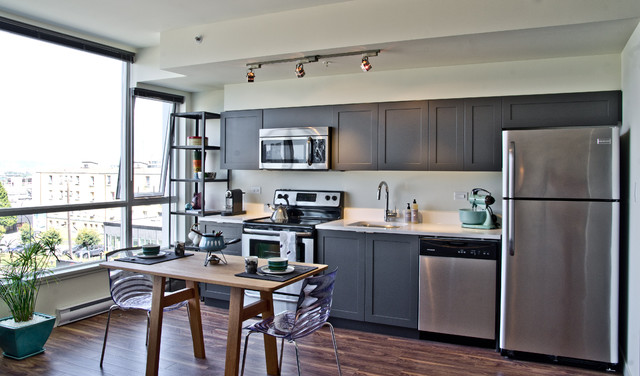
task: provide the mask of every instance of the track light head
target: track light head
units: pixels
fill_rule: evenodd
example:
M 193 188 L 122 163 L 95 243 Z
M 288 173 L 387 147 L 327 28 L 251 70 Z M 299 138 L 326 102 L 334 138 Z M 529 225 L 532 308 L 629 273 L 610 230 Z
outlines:
M 247 76 L 247 82 L 249 83 L 253 83 L 255 79 L 255 73 L 253 72 L 253 68 L 250 68 L 246 76 Z
M 369 59 L 367 55 L 365 55 L 362 57 L 361 68 L 364 72 L 366 72 L 372 69 L 372 65 L 370 63 L 368 59 Z
M 302 63 L 297 63 L 295 70 L 295 75 L 296 73 L 297 78 L 301 78 L 305 76 L 305 73 L 304 68 Z

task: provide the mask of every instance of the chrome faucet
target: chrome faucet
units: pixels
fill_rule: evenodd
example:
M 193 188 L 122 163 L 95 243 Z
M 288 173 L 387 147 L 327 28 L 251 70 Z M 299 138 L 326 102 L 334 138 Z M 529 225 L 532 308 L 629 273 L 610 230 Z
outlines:
M 390 212 L 389 207 L 389 189 L 388 185 L 385 181 L 381 181 L 378 186 L 377 191 L 377 199 L 380 200 L 382 186 L 384 185 L 385 189 L 386 203 L 385 202 L 384 221 L 389 223 L 390 219 L 390 218 L 394 218 L 398 216 L 395 210 Z

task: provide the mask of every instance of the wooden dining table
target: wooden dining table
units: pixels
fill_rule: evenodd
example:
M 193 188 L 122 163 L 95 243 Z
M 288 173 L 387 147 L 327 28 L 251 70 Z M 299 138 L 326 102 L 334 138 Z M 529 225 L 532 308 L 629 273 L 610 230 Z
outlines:
M 153 280 L 152 305 L 150 315 L 150 326 L 147 356 L 146 375 L 158 375 L 162 324 L 164 307 L 183 301 L 188 301 L 190 329 L 192 337 L 194 356 L 198 358 L 205 358 L 205 353 L 198 286 L 198 282 L 227 286 L 231 287 L 228 318 L 228 330 L 225 363 L 225 376 L 238 375 L 239 367 L 242 327 L 244 321 L 261 314 L 264 319 L 273 316 L 273 292 L 285 286 L 325 270 L 328 265 L 303 263 L 291 263 L 295 265 L 313 266 L 317 268 L 283 282 L 235 276 L 245 270 L 243 257 L 225 255 L 227 263 L 203 265 L 206 253 L 197 253 L 192 256 L 175 259 L 149 265 L 116 260 L 100 263 L 103 268 L 126 270 L 151 275 Z M 266 367 L 268 375 L 279 375 L 276 339 L 271 336 L 264 336 Z M 186 282 L 185 288 L 172 292 L 165 292 L 166 278 L 180 279 Z M 260 300 L 244 306 L 244 293 L 246 289 L 260 291 Z M 259 266 L 266 264 L 266 260 L 259 259 Z

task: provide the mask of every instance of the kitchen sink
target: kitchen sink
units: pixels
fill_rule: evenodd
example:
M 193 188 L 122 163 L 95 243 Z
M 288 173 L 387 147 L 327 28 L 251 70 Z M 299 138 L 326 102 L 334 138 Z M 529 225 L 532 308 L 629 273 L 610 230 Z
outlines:
M 347 226 L 360 227 L 367 227 L 378 228 L 389 229 L 398 228 L 404 226 L 406 226 L 406 223 L 390 223 L 384 222 L 378 223 L 380 222 L 357 221 L 359 222 L 354 222 L 347 225 Z

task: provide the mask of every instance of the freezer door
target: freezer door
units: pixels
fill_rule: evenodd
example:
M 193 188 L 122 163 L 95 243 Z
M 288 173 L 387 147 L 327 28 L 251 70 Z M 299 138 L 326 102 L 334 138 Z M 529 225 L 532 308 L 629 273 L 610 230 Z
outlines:
M 512 238 L 506 238 L 503 242 L 500 329 L 500 345 L 501 349 L 568 357 L 610 363 L 618 363 L 618 241 L 619 203 L 597 202 L 505 200 L 504 204 L 507 211 L 512 209 L 513 219 L 507 226 L 513 225 Z M 514 248 L 508 246 L 511 240 Z
M 503 196 L 510 198 L 525 198 L 594 199 L 615 200 L 619 199 L 619 127 L 600 126 L 602 127 L 579 127 L 556 129 L 512 130 L 503 132 Z

